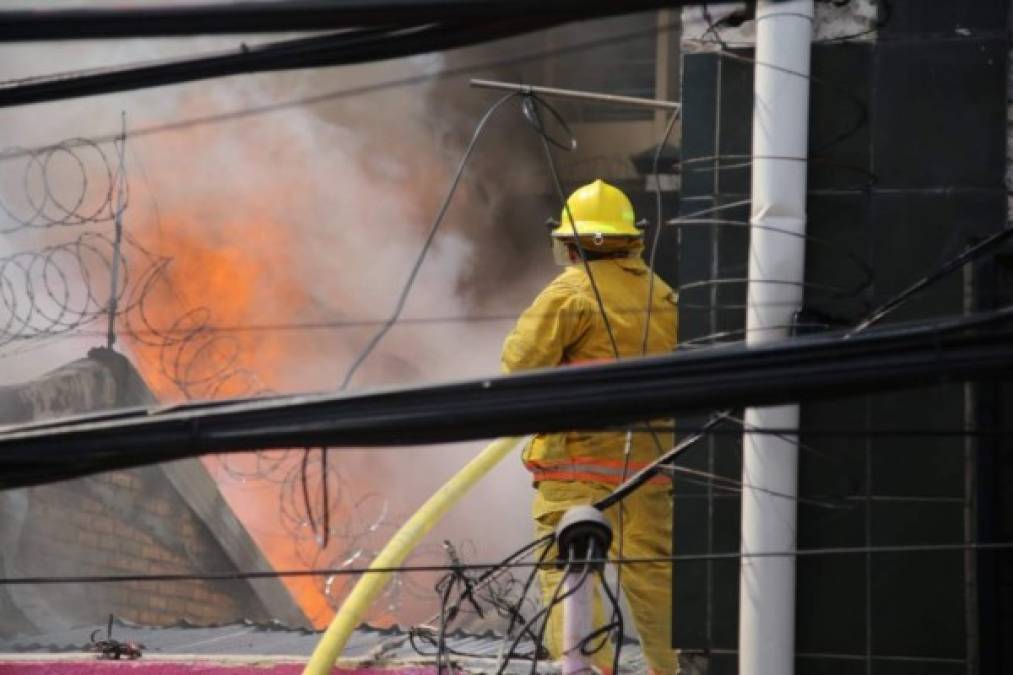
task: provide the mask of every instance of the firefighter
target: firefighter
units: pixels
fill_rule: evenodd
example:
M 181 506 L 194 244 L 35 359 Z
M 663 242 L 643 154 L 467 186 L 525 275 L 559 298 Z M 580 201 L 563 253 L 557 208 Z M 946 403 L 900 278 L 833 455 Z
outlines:
M 558 224 L 551 233 L 555 258 L 565 269 L 534 300 L 505 340 L 501 366 L 506 373 L 528 369 L 605 361 L 673 351 L 677 340 L 677 303 L 674 291 L 659 278 L 654 277 L 642 259 L 643 233 L 636 225 L 632 204 L 623 192 L 599 179 L 576 190 L 568 199 Z M 552 533 L 565 511 L 575 505 L 590 504 L 607 495 L 620 482 L 672 447 L 672 433 L 572 432 L 537 435 L 523 451 L 523 460 L 536 488 L 533 511 L 537 537 Z M 671 562 L 624 565 L 621 580 L 651 673 L 658 675 L 678 672 L 677 655 L 671 648 Z M 610 555 L 637 558 L 666 558 L 671 555 L 672 496 L 670 480 L 658 476 L 606 513 L 615 534 Z M 562 612 L 551 612 L 546 644 L 555 659 L 561 655 Z M 543 600 L 548 604 L 561 580 L 561 570 L 547 569 L 539 571 Z M 603 672 L 611 672 L 612 648 L 609 643 L 595 654 L 592 661 Z M 601 626 L 604 618 L 599 590 L 594 625 Z M 647 313 L 649 291 L 651 311 Z

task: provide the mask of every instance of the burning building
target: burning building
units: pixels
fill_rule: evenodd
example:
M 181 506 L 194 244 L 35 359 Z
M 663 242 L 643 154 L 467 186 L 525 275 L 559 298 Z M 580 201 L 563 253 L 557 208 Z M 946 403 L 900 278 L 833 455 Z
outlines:
M 503 412 L 511 404 L 547 422 L 570 402 L 543 392 L 600 371 L 544 375 L 540 392 L 493 376 L 502 336 L 548 272 L 541 221 L 559 209 L 555 188 L 601 177 L 625 188 L 659 242 L 656 272 L 680 292 L 681 351 L 624 381 L 633 393 L 664 364 L 675 382 L 682 366 L 743 353 L 726 387 L 742 386 L 753 359 L 743 345 L 708 350 L 718 342 L 744 342 L 752 237 L 777 228 L 751 221 L 752 171 L 758 162 L 792 162 L 800 181 L 794 277 L 765 280 L 797 291 L 783 329 L 785 363 L 806 331 L 849 331 L 833 350 L 857 344 L 849 332 L 896 298 L 922 336 L 946 313 L 964 335 L 978 316 L 1004 326 L 1012 274 L 1008 247 L 979 258 L 961 256 L 1009 228 L 1009 159 L 1001 151 L 1009 132 L 1009 3 L 985 0 L 960 4 L 858 0 L 811 5 L 791 14 L 815 32 L 799 42 L 807 71 L 779 69 L 812 91 L 793 111 L 812 133 L 806 155 L 755 152 L 749 117 L 757 109 L 754 4 L 644 13 L 571 33 L 561 26 L 509 43 L 527 55 L 480 67 L 506 79 L 669 99 L 681 88 L 681 118 L 639 108 L 560 103 L 559 146 L 572 131 L 580 147 L 548 170 L 529 117 L 497 118 L 495 152 L 482 140 L 457 192 L 445 192 L 481 101 L 464 114 L 453 96 L 474 53 L 352 70 L 341 90 L 329 70 L 237 80 L 211 91 L 180 87 L 136 106 L 141 132 L 104 138 L 120 151 L 119 163 L 77 161 L 82 143 L 51 144 L 68 136 L 65 109 L 10 126 L 39 144 L 17 178 L 28 210 L 14 234 L 35 236 L 45 263 L 58 258 L 51 240 L 86 227 L 123 226 L 123 258 L 150 264 L 132 267 L 110 329 L 162 402 L 346 389 L 342 394 L 296 401 L 290 408 L 326 408 L 313 429 L 366 432 L 341 411 L 389 402 L 387 424 L 417 401 L 409 389 L 358 397 L 360 388 L 472 377 L 458 388 L 424 390 L 436 400 L 454 400 L 425 431 L 464 435 L 463 408 L 488 400 L 504 434 L 539 430 Z M 799 485 L 762 490 L 791 504 L 786 548 L 772 552 L 798 575 L 772 595 L 779 607 L 779 659 L 812 673 L 1008 672 L 1010 549 L 1007 360 L 992 372 L 947 370 L 948 353 L 915 372 L 934 387 L 885 392 L 859 367 L 865 389 L 846 399 L 840 379 L 801 403 L 801 423 L 772 433 L 794 438 Z M 7 576 L 304 568 L 362 572 L 397 527 L 477 446 L 447 445 L 413 454 L 360 450 L 352 439 L 338 454 L 301 447 L 133 470 L 7 493 L 0 534 L 15 550 L 3 558 Z M 742 536 L 743 504 L 757 495 L 743 466 L 743 428 L 711 434 L 706 419 L 680 415 L 676 430 L 705 429 L 672 470 L 675 479 L 675 645 L 709 662 L 712 672 L 735 672 L 757 624 L 740 621 L 752 598 L 739 575 L 752 564 Z M 145 623 L 279 618 L 324 627 L 351 586 L 350 576 L 337 574 L 282 582 L 131 582 L 75 588 L 8 586 L 1 597 L 6 631 L 44 627 L 55 612 L 97 626 L 107 612 Z M 141 385 L 117 389 L 123 358 L 102 352 L 0 395 L 14 422 L 152 402 Z M 476 532 L 473 558 L 494 559 L 528 538 L 526 475 L 514 471 L 490 481 L 446 537 Z M 448 568 L 439 587 L 398 576 L 369 619 L 419 623 L 457 587 L 461 608 L 474 589 L 455 548 L 433 538 L 415 561 Z M 97 300 L 70 321 L 54 267 L 28 267 L 28 292 L 5 280 L 2 294 L 42 302 L 12 313 L 31 330 L 17 339 L 94 339 L 83 330 L 109 307 Z M 186 634 L 187 645 L 230 638 L 290 641 L 286 654 L 308 656 L 305 633 L 224 628 Z M 81 202 L 97 198 L 105 216 L 92 221 L 63 194 L 75 164 L 91 168 Z M 426 657 L 443 658 L 468 640 L 425 627 L 395 637 L 432 647 Z M 116 268 L 86 257 L 84 284 L 117 291 Z M 419 431 L 402 417 L 403 427 L 369 428 L 369 443 L 401 444 Z M 594 414 L 611 414 L 618 368 L 602 372 Z M 194 403 L 189 410 L 241 417 L 240 405 Z M 109 109 L 84 100 L 73 118 L 109 120 Z M 115 182 L 125 175 L 133 197 L 124 219 Z M 933 288 L 907 304 L 907 289 L 925 278 Z M 279 398 L 257 409 L 284 417 L 288 400 Z M 695 391 L 717 397 L 707 371 Z M 516 386 L 529 400 L 493 398 Z M 179 636 L 137 628 L 156 643 Z M 484 597 L 509 615 L 501 595 Z

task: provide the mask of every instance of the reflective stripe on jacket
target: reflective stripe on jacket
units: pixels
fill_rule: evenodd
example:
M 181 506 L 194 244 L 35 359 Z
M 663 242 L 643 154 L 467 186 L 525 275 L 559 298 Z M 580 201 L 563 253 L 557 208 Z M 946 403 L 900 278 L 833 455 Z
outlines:
M 625 467 L 623 461 L 608 460 L 598 457 L 583 457 L 575 456 L 565 460 L 541 460 L 528 457 L 525 464 L 536 483 L 544 480 L 579 481 L 602 483 L 615 486 L 620 484 L 627 478 L 648 465 L 644 462 L 629 462 Z M 668 486 L 670 481 L 667 476 L 659 475 L 649 479 L 648 484 Z
M 582 265 L 570 265 L 547 286 L 522 315 L 504 343 L 501 368 L 508 373 L 528 369 L 614 360 L 614 352 L 590 282 Z M 524 462 L 535 480 L 567 480 L 617 484 L 622 480 L 625 442 L 625 432 L 575 432 L 537 435 L 524 451 Z M 589 263 L 604 306 L 620 358 L 641 356 L 650 274 L 642 259 L 636 255 L 629 258 L 597 260 Z M 655 276 L 646 354 L 666 353 L 676 347 L 678 322 L 676 295 L 666 283 Z M 649 432 L 633 433 L 627 476 L 672 447 L 673 433 L 657 433 L 657 442 Z M 655 484 L 669 484 L 664 477 L 651 481 Z

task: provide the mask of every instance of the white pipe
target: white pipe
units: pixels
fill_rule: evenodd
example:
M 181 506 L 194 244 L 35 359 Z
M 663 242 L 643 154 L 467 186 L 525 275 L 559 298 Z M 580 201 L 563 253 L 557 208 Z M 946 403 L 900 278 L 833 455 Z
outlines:
M 561 663 L 561 675 L 574 675 L 591 673 L 590 658 L 584 654 L 582 643 L 593 631 L 593 604 L 596 584 L 593 572 L 580 566 L 577 570 L 569 570 L 564 578 L 561 589 L 563 620 L 563 639 Z
M 757 35 L 754 92 L 751 224 L 751 233 L 747 303 L 747 344 L 756 346 L 785 338 L 803 296 L 806 186 L 810 55 L 812 34 L 813 0 L 759 1 L 756 14 Z M 795 561 L 792 557 L 742 559 L 740 575 L 739 675 L 791 675 L 794 671 Z M 772 494 L 797 495 L 798 452 L 795 438 L 745 433 L 743 440 L 743 484 L 742 498 L 741 549 L 743 553 L 792 550 L 796 547 L 796 501 Z M 745 426 L 797 429 L 800 413 L 797 405 L 746 409 Z

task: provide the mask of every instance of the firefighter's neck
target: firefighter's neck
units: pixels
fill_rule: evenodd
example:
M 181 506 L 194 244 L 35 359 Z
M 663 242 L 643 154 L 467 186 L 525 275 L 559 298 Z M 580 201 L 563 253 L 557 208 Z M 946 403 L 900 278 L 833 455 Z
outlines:
M 585 259 L 589 262 L 601 260 L 622 259 L 629 257 L 629 251 L 622 251 L 606 252 L 584 249 L 583 257 L 580 250 L 574 245 L 568 245 L 568 253 L 569 259 L 572 264 L 582 264 Z

